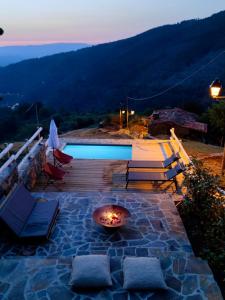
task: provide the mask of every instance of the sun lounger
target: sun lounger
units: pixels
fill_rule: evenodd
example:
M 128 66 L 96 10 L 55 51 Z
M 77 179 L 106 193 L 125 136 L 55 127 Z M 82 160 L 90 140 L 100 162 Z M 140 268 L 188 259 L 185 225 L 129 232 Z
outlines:
M 126 190 L 130 181 L 155 181 L 160 182 L 160 181 L 164 182 L 169 181 L 173 181 L 177 189 L 177 185 L 176 176 L 185 170 L 183 168 L 180 164 L 177 164 L 175 167 L 168 170 L 164 172 L 130 172 L 127 174 L 126 185 Z
M 73 157 L 62 152 L 58 149 L 54 149 L 56 150 L 53 150 L 53 155 L 55 159 L 59 166 L 62 166 L 70 163 L 73 159 Z
M 174 154 L 172 155 L 163 161 L 152 161 L 140 160 L 136 160 L 128 161 L 127 168 L 128 171 L 131 168 L 167 168 L 173 163 L 179 160 L 180 158 L 179 154 Z
M 0 211 L 0 219 L 14 232 L 17 237 L 22 238 L 47 238 L 50 236 L 51 232 L 56 220 L 57 215 L 59 211 L 59 202 L 55 200 L 41 202 L 36 200 L 23 185 L 19 185 L 9 196 L 4 205 Z

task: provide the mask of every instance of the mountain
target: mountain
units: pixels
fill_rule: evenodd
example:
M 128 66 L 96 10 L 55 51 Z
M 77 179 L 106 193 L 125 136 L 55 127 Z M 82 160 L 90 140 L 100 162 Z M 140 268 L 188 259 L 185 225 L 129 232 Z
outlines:
M 135 97 L 144 97 L 154 95 L 168 89 L 170 91 L 148 101 L 129 101 L 130 107 L 140 110 L 172 106 L 191 106 L 198 105 L 207 106 L 210 100 L 208 94 L 208 86 L 215 77 L 220 77 L 225 83 L 225 52 L 221 54 L 225 49 L 225 40 L 224 36 L 225 26 L 225 10 L 206 19 L 184 21 L 177 24 L 158 27 L 133 37 L 115 42 L 98 45 L 72 52 L 50 56 L 42 58 L 23 61 L 0 69 L 0 91 L 4 93 L 10 93 L 14 101 L 42 101 L 48 105 L 68 110 L 101 112 L 118 109 L 121 102 L 125 100 L 126 96 Z M 183 80 L 189 76 L 189 80 Z M 178 81 L 183 83 L 177 85 Z M 195 71 L 201 68 L 200 72 Z M 189 75 L 195 72 L 194 76 Z M 172 85 L 176 87 L 171 89 Z
M 54 43 L 52 44 L 35 45 L 21 46 L 4 46 L 0 47 L 0 66 L 5 66 L 10 64 L 19 62 L 23 60 L 34 58 L 38 58 L 59 53 L 74 51 L 90 46 L 86 44 L 76 43 Z

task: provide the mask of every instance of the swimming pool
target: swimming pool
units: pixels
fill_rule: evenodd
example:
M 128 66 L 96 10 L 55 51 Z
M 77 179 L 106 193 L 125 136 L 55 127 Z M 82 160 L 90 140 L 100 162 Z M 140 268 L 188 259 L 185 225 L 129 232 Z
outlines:
M 102 159 L 121 160 L 131 160 L 132 158 L 132 146 L 126 145 L 106 145 L 74 144 L 68 144 L 64 147 L 63 152 L 65 153 L 72 156 L 73 158 L 82 159 Z

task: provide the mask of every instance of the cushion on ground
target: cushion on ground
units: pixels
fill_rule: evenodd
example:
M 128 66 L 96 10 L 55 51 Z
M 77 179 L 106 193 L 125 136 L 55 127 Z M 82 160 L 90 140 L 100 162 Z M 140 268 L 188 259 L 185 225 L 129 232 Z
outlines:
M 72 267 L 72 271 L 70 283 L 74 288 L 98 288 L 102 287 L 111 286 L 112 282 L 110 272 L 110 264 L 109 257 L 105 255 L 84 255 L 82 256 L 76 256 L 73 260 Z
M 35 205 L 31 215 L 29 217 L 20 235 L 20 237 L 30 237 L 28 236 L 37 237 L 47 237 L 51 227 L 53 222 L 54 224 L 55 217 L 58 211 L 59 203 L 59 202 L 55 200 L 50 200 L 52 201 L 40 202 L 36 202 L 36 205 Z
M 163 275 L 159 259 L 152 257 L 126 257 L 123 262 L 124 285 L 122 286 L 126 289 L 139 290 L 150 290 L 163 289 L 167 289 L 167 287 Z

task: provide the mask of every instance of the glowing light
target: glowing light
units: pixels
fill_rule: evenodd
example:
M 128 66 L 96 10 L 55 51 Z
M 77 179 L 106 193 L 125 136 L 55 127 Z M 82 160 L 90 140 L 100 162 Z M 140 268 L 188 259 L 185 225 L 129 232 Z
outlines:
M 210 86 L 210 93 L 212 98 L 217 98 L 220 94 L 222 88 L 222 84 L 221 84 L 220 80 L 216 79 Z

